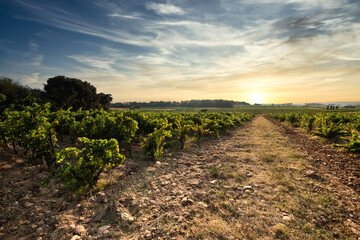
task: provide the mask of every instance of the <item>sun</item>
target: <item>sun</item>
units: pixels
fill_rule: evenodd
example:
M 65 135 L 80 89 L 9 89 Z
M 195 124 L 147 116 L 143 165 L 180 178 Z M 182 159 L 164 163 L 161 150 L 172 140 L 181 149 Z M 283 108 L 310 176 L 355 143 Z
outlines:
M 254 104 L 262 104 L 264 102 L 264 98 L 263 94 L 255 93 L 257 94 L 252 94 L 251 97 L 251 102 Z

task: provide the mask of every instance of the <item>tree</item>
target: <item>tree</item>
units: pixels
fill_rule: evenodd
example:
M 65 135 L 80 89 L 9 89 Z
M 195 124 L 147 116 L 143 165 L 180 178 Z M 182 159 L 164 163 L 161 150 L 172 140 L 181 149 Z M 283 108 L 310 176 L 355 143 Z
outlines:
M 4 77 L 0 77 L 0 113 L 1 113 L 7 108 L 11 108 L 14 110 L 23 110 L 24 106 L 29 106 L 36 102 L 36 98 L 32 96 L 30 89 L 27 87 L 23 86 L 19 83 L 9 78 Z
M 104 110 L 108 110 L 109 108 L 109 106 L 113 98 L 112 98 L 111 94 L 99 93 L 98 95 L 97 93 L 98 101 L 101 109 L 102 107 Z
M 112 100 L 111 95 L 102 93 L 98 94 L 96 92 L 96 88 L 89 83 L 75 78 L 68 78 L 64 76 L 56 76 L 48 79 L 47 83 L 44 87 L 45 92 L 47 97 L 56 108 L 73 108 L 73 110 L 77 110 L 81 108 L 85 110 L 92 109 L 103 108 L 108 109 L 109 105 Z
M 1 103 L 6 100 L 6 96 L 5 95 L 0 93 L 0 103 Z

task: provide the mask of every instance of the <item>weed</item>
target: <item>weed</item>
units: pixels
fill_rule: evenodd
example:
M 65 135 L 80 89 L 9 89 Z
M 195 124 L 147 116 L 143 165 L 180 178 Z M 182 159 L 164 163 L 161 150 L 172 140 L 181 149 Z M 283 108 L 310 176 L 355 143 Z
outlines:
M 262 157 L 261 155 L 261 160 L 266 163 L 271 163 L 275 161 L 277 156 L 272 154 L 265 153 Z
M 212 176 L 216 178 L 219 177 L 219 169 L 216 167 L 212 167 L 210 170 Z
M 301 154 L 295 153 L 293 153 L 289 155 L 290 158 L 299 159 L 301 159 L 303 156 Z

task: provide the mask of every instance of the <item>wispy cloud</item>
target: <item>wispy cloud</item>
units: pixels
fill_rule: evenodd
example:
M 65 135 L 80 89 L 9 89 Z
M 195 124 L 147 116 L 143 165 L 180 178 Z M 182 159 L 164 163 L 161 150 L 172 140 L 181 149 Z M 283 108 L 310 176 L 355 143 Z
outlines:
M 34 66 L 40 66 L 42 65 L 43 57 L 42 55 L 38 55 L 34 57 L 33 56 L 32 62 L 30 64 Z
M 4 39 L 0 39 L 0 44 L 11 44 L 15 42 L 8 40 Z
M 126 19 L 143 19 L 139 14 L 133 15 L 124 14 L 120 13 L 112 13 L 107 15 L 110 17 L 116 17 Z
M 39 47 L 40 46 L 36 43 L 32 42 L 29 43 L 30 49 L 30 51 L 37 51 Z
M 162 15 L 169 15 L 173 14 L 178 15 L 182 15 L 185 13 L 184 10 L 179 7 L 168 3 L 166 4 L 159 3 L 155 3 L 151 2 L 153 3 L 148 3 L 146 4 L 146 8 L 150 10 L 154 10 L 157 14 Z
M 336 84 L 340 86 L 342 79 L 352 79 L 359 75 L 356 68 L 359 60 L 360 3 L 349 0 L 338 1 L 332 0 L 264 0 L 242 1 L 193 1 L 170 1 L 163 3 L 136 1 L 132 2 L 106 1 L 94 1 L 94 5 L 101 13 L 96 21 L 89 16 L 70 8 L 64 9 L 55 3 L 14 0 L 22 7 L 29 11 L 29 15 L 16 15 L 18 19 L 28 20 L 74 33 L 84 34 L 92 44 L 92 50 L 75 50 L 63 54 L 75 65 L 77 71 L 69 72 L 74 76 L 100 84 L 102 91 L 112 92 L 115 98 L 130 98 L 132 94 L 154 97 L 160 88 L 170 96 L 176 94 L 183 96 L 217 96 L 219 91 L 231 97 L 253 91 L 265 91 L 288 94 L 302 88 L 306 90 L 317 89 Z M 41 46 L 31 41 L 30 46 L 32 54 L 28 56 L 33 66 L 41 67 L 45 54 L 38 52 Z M 53 30 L 44 29 L 36 36 L 50 38 Z M 116 83 L 123 92 L 116 93 Z
M 23 78 L 21 79 L 24 84 L 29 86 L 39 82 L 39 75 L 41 74 L 37 73 L 33 73 L 33 74 L 21 77 Z
M 20 0 L 15 0 L 17 2 L 28 10 L 33 13 L 32 17 L 15 16 L 19 19 L 39 22 L 39 23 L 50 26 L 66 30 L 98 37 L 111 41 L 116 42 L 134 45 L 144 46 L 148 46 L 150 41 L 153 40 L 153 37 L 144 35 L 135 35 L 129 32 L 125 29 L 111 28 L 105 28 L 95 23 L 88 22 L 88 19 L 83 19 L 70 12 L 64 10 L 55 6 L 41 5 L 37 5 L 27 2 Z

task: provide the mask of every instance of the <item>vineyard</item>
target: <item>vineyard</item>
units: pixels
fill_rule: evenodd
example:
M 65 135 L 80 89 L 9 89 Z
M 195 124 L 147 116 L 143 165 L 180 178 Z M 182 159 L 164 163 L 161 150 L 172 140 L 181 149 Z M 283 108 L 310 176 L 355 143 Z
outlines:
M 304 129 L 312 135 L 319 136 L 323 138 L 328 140 L 333 141 L 332 146 L 344 148 L 354 153 L 360 153 L 360 113 L 320 113 L 315 113 L 311 114 L 305 113 L 278 113 L 268 114 L 268 116 L 280 122 L 286 122 L 290 124 L 294 127 L 300 127 Z
M 71 109 L 50 112 L 50 104 L 36 105 L 27 108 L 23 111 L 5 111 L 3 119 L 0 123 L 0 134 L 3 144 L 6 148 L 10 145 L 14 153 L 19 152 L 28 160 L 34 162 L 44 161 L 53 174 L 60 174 L 67 187 L 74 190 L 84 190 L 91 189 L 98 179 L 102 171 L 116 166 L 120 166 L 127 155 L 131 155 L 135 149 L 141 148 L 143 153 L 148 159 L 153 161 L 163 153 L 163 149 L 166 144 L 178 145 L 183 150 L 185 146 L 186 140 L 190 137 L 198 140 L 207 136 L 214 136 L 219 137 L 220 132 L 240 126 L 245 122 L 251 120 L 252 114 L 234 113 L 144 113 L 130 111 L 114 111 L 110 113 L 103 110 L 86 110 L 71 111 Z M 60 147 L 68 144 L 70 147 Z M 48 182 L 49 178 L 42 183 Z
M 234 112 L 212 113 L 183 113 L 124 111 L 117 110 L 110 112 L 102 110 L 86 110 L 70 111 L 72 109 L 50 112 L 50 104 L 39 105 L 35 104 L 22 111 L 5 111 L 0 126 L 0 136 L 3 145 L 6 149 L 10 147 L 14 153 L 19 153 L 32 162 L 46 162 L 48 168 L 52 173 L 50 177 L 44 180 L 45 185 L 53 175 L 61 175 L 67 187 L 73 190 L 89 190 L 96 184 L 102 171 L 121 165 L 124 159 L 140 149 L 146 159 L 153 161 L 163 154 L 163 148 L 167 146 L 177 147 L 183 150 L 189 137 L 196 140 L 209 136 L 220 137 L 220 133 L 226 130 L 233 129 L 252 119 L 255 113 L 260 114 L 266 113 L 269 117 L 281 122 L 287 122 L 293 127 L 301 127 L 311 135 L 327 139 L 331 142 L 333 147 L 346 148 L 349 152 L 360 153 L 360 114 L 356 112 L 326 112 L 313 109 L 296 109 L 292 111 L 281 109 L 273 109 L 272 114 L 265 108 L 253 109 L 247 113 Z
M 141 111 L 65 110 L 51 111 L 50 104 L 34 105 L 21 111 L 5 110 L 0 122 L 1 149 L 0 154 L 0 168 L 2 192 L 0 192 L 0 239 L 195 239 L 358 239 L 360 235 L 360 186 L 359 139 L 360 113 L 355 111 L 295 108 L 246 107 L 229 112 L 168 112 L 161 110 L 154 112 Z

